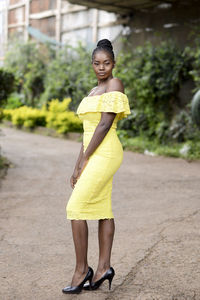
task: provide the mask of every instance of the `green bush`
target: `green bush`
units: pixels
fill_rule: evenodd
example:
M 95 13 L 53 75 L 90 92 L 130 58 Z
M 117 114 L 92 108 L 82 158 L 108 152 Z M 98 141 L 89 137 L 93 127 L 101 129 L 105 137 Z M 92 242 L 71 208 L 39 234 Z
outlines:
M 196 141 L 197 140 L 193 141 L 188 141 L 187 143 L 189 147 L 189 149 L 187 157 L 190 159 L 200 159 L 200 141 Z
M 192 114 L 192 118 L 195 124 L 200 128 L 200 88 L 195 94 L 192 100 L 191 107 Z
M 46 115 L 45 111 L 39 110 L 34 108 L 23 106 L 22 107 L 14 109 L 4 109 L 3 111 L 4 119 L 7 120 L 11 121 L 12 123 L 18 127 L 25 126 L 23 127 L 33 128 L 37 126 L 45 126 L 46 124 Z
M 3 119 L 6 120 L 11 121 L 15 126 L 20 127 L 33 128 L 39 126 L 45 126 L 55 129 L 58 133 L 77 132 L 82 132 L 82 123 L 78 117 L 76 116 L 74 112 L 68 110 L 68 106 L 71 100 L 69 97 L 61 102 L 57 99 L 51 101 L 48 107 L 43 106 L 42 109 L 38 109 L 25 106 L 20 107 L 15 109 L 3 109 Z
M 2 109 L 1 111 L 2 117 L 0 118 L 8 121 L 12 121 L 12 111 L 14 110 L 6 109 Z
M 17 81 L 18 91 L 24 95 L 25 104 L 33 107 L 38 105 L 38 100 L 41 94 L 44 90 L 44 79 L 46 75 L 48 63 L 51 58 L 52 53 L 49 47 L 45 45 L 38 46 L 35 42 L 22 43 L 21 41 L 9 45 L 9 49 L 6 54 L 5 61 L 5 67 L 14 74 Z
M 71 98 L 70 109 L 75 110 L 82 98 L 86 96 L 89 91 L 96 83 L 96 78 L 92 69 L 91 62 L 91 55 L 80 43 L 79 46 L 75 47 L 66 46 L 58 52 L 54 60 L 51 61 L 48 66 L 48 71 L 45 78 L 44 86 L 45 90 L 41 97 L 41 103 L 46 103 L 53 98 L 59 99 L 60 101 L 67 96 Z
M 70 98 L 66 98 L 61 102 L 60 103 L 58 99 L 52 100 L 49 104 L 46 120 L 47 122 L 47 127 L 52 128 L 54 128 L 58 133 L 77 132 L 81 132 L 82 130 L 82 123 L 78 117 L 74 114 L 74 112 L 68 110 L 68 107 L 71 101 L 71 99 Z
M 191 160 L 195 160 L 200 159 L 200 141 L 195 140 L 193 141 L 188 141 L 185 143 L 181 143 L 173 142 L 166 144 L 160 144 L 156 139 L 154 140 L 150 140 L 146 137 L 144 136 L 140 136 L 132 138 L 128 137 L 126 131 L 120 130 L 118 132 L 119 139 L 121 140 L 124 149 L 129 150 L 136 152 L 143 153 L 154 156 L 157 155 L 167 156 L 174 157 L 181 157 L 185 159 Z
M 192 71 L 191 69 L 190 73 L 192 76 L 194 80 L 196 86 L 195 91 L 199 90 L 200 88 L 200 39 L 197 39 L 196 41 L 196 45 L 195 49 L 192 50 L 192 55 L 194 58 Z
M 198 156 L 198 151 L 194 145 L 200 141 L 200 131 L 194 123 L 194 111 L 192 120 L 190 105 L 183 107 L 179 98 L 180 89 L 187 80 L 193 79 L 196 85 L 196 90 L 200 88 L 200 54 L 199 47 L 193 49 L 187 47 L 182 50 L 173 43 L 168 41 L 154 47 L 149 43 L 134 50 L 127 49 L 118 55 L 114 75 L 120 78 L 124 84 L 131 108 L 131 115 L 120 121 L 118 125 L 120 138 L 122 138 L 124 146 L 139 151 L 151 151 L 165 155 L 180 156 L 179 149 L 185 143 L 189 143 L 194 155 Z M 80 44 L 76 47 L 66 46 L 56 51 L 44 46 L 39 47 L 32 42 L 27 44 L 19 44 L 9 51 L 6 60 L 6 66 L 15 76 L 17 80 L 17 93 L 9 95 L 8 102 L 3 113 L 4 118 L 13 122 L 18 126 L 25 126 L 31 128 L 39 124 L 56 130 L 61 133 L 65 133 L 69 131 L 82 131 L 82 124 L 72 111 L 75 111 L 82 98 L 87 95 L 90 89 L 95 86 L 97 82 L 91 64 L 91 53 Z M 34 111 L 23 108 L 22 104 L 39 108 L 44 105 L 42 109 Z M 199 123 L 199 107 L 195 112 L 195 123 Z M 72 100 L 68 99 L 61 101 L 69 96 Z
M 91 66 L 91 53 L 84 47 L 80 43 L 78 46 L 74 47 L 68 45 L 58 50 L 52 49 L 47 45 L 38 45 L 32 41 L 27 43 L 16 42 L 9 46 L 9 50 L 6 54 L 5 63 L 6 68 L 15 75 L 17 82 L 17 91 L 22 94 L 24 99 L 23 104 L 34 107 L 40 107 L 53 99 L 59 99 L 61 102 L 64 97 L 71 97 L 70 109 L 75 110 L 82 99 L 96 83 L 96 78 Z
M 192 59 L 188 49 L 182 50 L 177 47 L 171 42 L 164 42 L 156 48 L 149 43 L 143 47 L 139 47 L 132 52 L 121 53 L 118 58 L 115 73 L 119 78 L 121 78 L 126 88 L 126 90 L 129 100 L 133 115 L 124 120 L 120 124 L 120 128 L 132 130 L 135 136 L 142 134 L 150 138 L 154 138 L 156 137 L 162 142 L 166 142 L 170 137 L 168 130 L 175 113 L 180 110 L 179 104 L 180 100 L 178 95 L 181 85 L 190 77 L 189 73 L 192 67 Z
M 0 69 L 0 106 L 1 106 L 5 105 L 8 97 L 14 90 L 15 88 L 15 79 L 14 74 L 3 69 Z
M 15 92 L 16 93 L 12 93 L 8 98 L 7 102 L 5 106 L 5 109 L 13 109 L 17 108 L 21 106 L 23 106 L 23 104 L 24 100 L 22 95 Z

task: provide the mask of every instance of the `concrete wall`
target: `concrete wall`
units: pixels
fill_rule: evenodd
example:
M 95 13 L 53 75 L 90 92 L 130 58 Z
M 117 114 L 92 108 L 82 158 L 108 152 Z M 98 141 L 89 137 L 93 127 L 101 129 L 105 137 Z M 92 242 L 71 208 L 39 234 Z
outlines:
M 44 34 L 63 44 L 68 43 L 75 45 L 79 40 L 89 46 L 93 45 L 98 40 L 102 38 L 109 38 L 113 42 L 120 33 L 122 29 L 122 25 L 118 22 L 116 14 L 98 10 L 96 9 L 90 9 L 84 6 L 70 4 L 68 1 L 62 0 L 10 0 L 8 8 L 8 26 L 7 31 L 8 41 L 15 37 L 27 40 L 28 36 L 27 30 L 27 26 L 30 26 L 39 30 Z M 30 35 L 29 38 L 33 38 Z
M 4 65 L 3 64 L 3 61 L 5 49 L 4 46 L 6 43 L 6 33 L 5 35 L 7 24 L 7 18 L 6 9 L 5 11 L 6 4 L 5 0 L 4 1 L 0 1 L 0 66 Z
M 67 11 L 62 17 L 62 23 L 61 32 L 62 30 L 61 39 L 62 43 L 69 43 L 75 45 L 78 41 L 82 41 L 87 45 L 92 46 L 98 40 L 102 38 L 106 38 L 111 39 L 113 42 L 120 33 L 121 33 L 122 29 L 122 25 L 117 23 L 117 18 L 116 14 L 94 9 L 89 9 L 85 7 L 76 5 L 69 4 L 67 1 L 63 1 L 63 8 Z
M 129 27 L 127 31 L 130 33 L 129 40 L 133 47 L 144 44 L 147 40 L 152 42 L 154 44 L 158 44 L 162 41 L 168 39 L 172 39 L 176 41 L 181 47 L 194 43 L 194 38 L 191 34 L 195 27 L 198 27 L 200 30 L 200 4 L 186 1 L 185 5 L 184 2 L 181 5 L 176 3 L 171 6 L 167 4 L 159 7 L 153 8 L 148 10 L 135 12 L 131 18 L 129 23 Z

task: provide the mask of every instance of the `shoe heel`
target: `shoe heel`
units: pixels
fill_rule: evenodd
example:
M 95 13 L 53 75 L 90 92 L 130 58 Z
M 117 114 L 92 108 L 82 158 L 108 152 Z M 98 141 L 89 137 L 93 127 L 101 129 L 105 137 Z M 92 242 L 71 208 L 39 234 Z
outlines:
M 109 290 L 111 290 L 111 286 L 112 282 L 114 276 L 108 279 L 109 281 Z
M 89 289 L 92 290 L 92 278 L 90 278 L 89 281 Z

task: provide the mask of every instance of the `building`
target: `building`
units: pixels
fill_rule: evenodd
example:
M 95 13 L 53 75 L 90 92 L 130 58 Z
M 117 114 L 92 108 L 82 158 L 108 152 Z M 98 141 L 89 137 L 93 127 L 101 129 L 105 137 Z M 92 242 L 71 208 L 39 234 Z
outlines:
M 162 40 L 169 38 L 177 41 L 180 46 L 184 46 L 189 43 L 193 43 L 195 35 L 190 34 L 195 32 L 199 34 L 200 30 L 200 0 L 169 0 L 165 1 L 159 0 L 106 0 L 69 0 L 70 3 L 84 5 L 90 8 L 94 8 L 101 9 L 121 15 L 121 18 L 126 17 L 130 17 L 126 28 L 129 35 L 129 42 L 134 46 L 141 45 L 147 40 L 153 43 L 158 43 Z
M 89 47 L 94 45 L 98 39 L 106 37 L 114 41 L 121 33 L 123 29 L 124 19 L 118 19 L 116 14 L 112 12 L 108 12 L 94 8 L 88 8 L 88 7 L 70 3 L 64 0 L 0 0 L 2 7 L 0 7 L 1 45 L 0 47 L 1 59 L 3 59 L 3 53 L 6 46 L 7 42 L 11 41 L 13 37 L 27 41 L 29 39 L 33 38 L 41 42 L 47 41 L 51 43 L 59 45 L 69 43 L 73 45 L 80 41 L 86 43 Z
M 4 50 L 5 50 L 4 46 L 6 43 L 6 37 L 5 33 L 7 26 L 6 22 L 7 18 L 6 13 L 6 0 L 0 0 L 0 65 L 1 65 L 3 60 L 4 54 Z
M 121 47 L 120 39 L 121 35 L 128 35 L 129 44 L 133 47 L 144 44 L 147 40 L 155 44 L 161 41 L 169 38 L 175 40 L 179 45 L 183 47 L 194 42 L 194 35 L 190 34 L 200 28 L 200 0 L 170 0 L 166 2 L 159 0 L 100 0 L 42 0 L 0 0 L 0 56 L 2 61 L 7 43 L 14 37 L 25 40 L 32 39 L 42 42 L 47 41 L 54 44 L 61 45 L 68 43 L 73 45 L 80 41 L 84 42 L 89 47 L 93 47 L 97 40 L 107 37 L 114 43 L 115 49 Z

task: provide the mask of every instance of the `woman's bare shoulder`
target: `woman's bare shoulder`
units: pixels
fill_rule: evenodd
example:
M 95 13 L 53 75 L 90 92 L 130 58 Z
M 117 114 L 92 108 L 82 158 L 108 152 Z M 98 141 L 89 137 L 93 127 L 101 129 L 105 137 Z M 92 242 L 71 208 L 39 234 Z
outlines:
M 88 95 L 89 95 L 97 89 L 97 86 L 93 87 L 89 92 Z
M 124 87 L 122 81 L 118 78 L 114 78 L 110 79 L 106 88 L 106 92 L 114 91 L 118 91 L 124 93 Z

